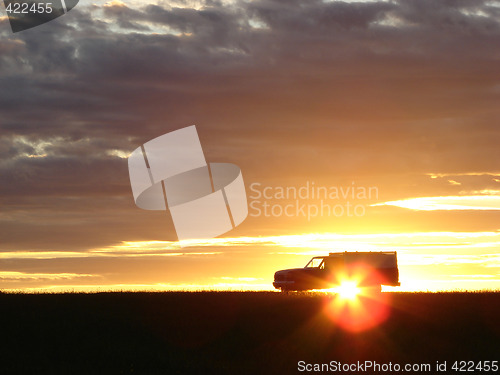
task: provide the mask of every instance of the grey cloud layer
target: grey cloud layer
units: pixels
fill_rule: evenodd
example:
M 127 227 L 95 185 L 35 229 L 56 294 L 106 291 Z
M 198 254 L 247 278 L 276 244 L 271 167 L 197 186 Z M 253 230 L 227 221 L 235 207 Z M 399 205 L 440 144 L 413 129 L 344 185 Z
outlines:
M 279 177 L 287 170 L 304 177 L 387 175 L 405 176 L 409 173 L 498 171 L 500 133 L 498 104 L 500 97 L 500 5 L 487 1 L 416 0 L 360 3 L 309 1 L 254 1 L 223 5 L 213 0 L 200 10 L 153 5 L 134 8 L 116 2 L 106 6 L 80 6 L 66 16 L 48 24 L 13 36 L 5 19 L 0 19 L 0 202 L 2 214 L 0 230 L 9 248 L 26 248 L 44 237 L 44 248 L 51 246 L 49 238 L 56 238 L 60 227 L 42 224 L 54 219 L 74 237 L 59 236 L 58 249 L 108 243 L 165 231 L 166 222 L 156 223 L 157 217 L 139 214 L 132 204 L 125 159 L 119 157 L 159 134 L 190 124 L 197 124 L 208 158 L 235 162 L 251 180 Z M 139 217 L 147 233 L 135 228 Z M 92 206 L 97 196 L 103 199 L 99 207 Z M 60 216 L 60 210 L 67 212 L 74 220 Z M 82 233 L 70 225 L 81 222 Z M 39 218 L 38 223 L 27 219 L 31 215 Z

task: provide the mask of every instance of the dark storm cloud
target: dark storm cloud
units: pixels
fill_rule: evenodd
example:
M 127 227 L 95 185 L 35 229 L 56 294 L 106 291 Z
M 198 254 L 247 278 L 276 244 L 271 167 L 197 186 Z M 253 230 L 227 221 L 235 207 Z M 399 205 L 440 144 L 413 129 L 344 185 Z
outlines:
M 149 213 L 142 215 L 132 204 L 125 155 L 147 140 L 180 127 L 196 123 L 209 161 L 232 161 L 241 166 L 247 179 L 325 178 L 329 176 L 391 176 L 391 181 L 408 178 L 407 173 L 454 173 L 498 170 L 500 75 L 500 8 L 492 2 L 423 0 L 363 3 L 267 0 L 223 5 L 214 1 L 199 9 L 149 5 L 136 8 L 115 2 L 102 6 L 79 7 L 66 16 L 35 29 L 12 35 L 6 19 L 0 17 L 0 199 L 3 215 L 0 229 L 10 248 L 28 248 L 44 237 L 43 249 L 51 246 L 71 248 L 75 242 L 81 247 L 149 236 L 162 228 Z M 55 235 L 64 227 L 74 238 Z M 142 228 L 148 226 L 147 235 L 136 227 L 140 215 Z M 102 199 L 97 207 L 92 204 L 97 196 Z M 59 223 L 52 226 L 41 227 L 43 222 Z M 81 232 L 75 223 L 83 223 Z

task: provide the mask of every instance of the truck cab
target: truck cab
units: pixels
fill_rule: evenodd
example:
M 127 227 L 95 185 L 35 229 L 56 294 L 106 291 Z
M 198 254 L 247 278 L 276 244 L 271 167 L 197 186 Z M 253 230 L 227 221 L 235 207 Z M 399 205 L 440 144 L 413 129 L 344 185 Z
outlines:
M 345 281 L 355 282 L 359 287 L 381 288 L 381 285 L 399 286 L 399 273 L 397 263 L 397 252 L 339 252 L 337 253 L 331 253 L 327 256 L 318 256 L 314 257 L 302 268 L 289 269 L 277 271 L 274 276 L 273 286 L 282 291 L 295 291 L 332 288 L 339 285 Z

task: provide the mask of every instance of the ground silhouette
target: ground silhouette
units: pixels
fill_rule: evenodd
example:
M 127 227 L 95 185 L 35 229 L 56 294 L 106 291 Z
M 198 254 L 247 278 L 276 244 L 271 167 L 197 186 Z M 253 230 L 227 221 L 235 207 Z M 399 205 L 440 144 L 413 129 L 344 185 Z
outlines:
M 491 361 L 500 359 L 500 293 L 390 293 L 390 310 L 387 319 L 371 329 L 355 333 L 344 329 L 324 311 L 336 296 L 316 293 L 291 293 L 287 295 L 270 292 L 167 292 L 163 293 L 29 294 L 0 294 L 1 341 L 0 374 L 190 374 L 214 373 L 219 374 L 277 374 L 298 373 L 298 362 L 313 363 L 372 361 L 383 363 L 428 363 L 434 366 L 437 361 L 448 361 L 448 368 L 455 361 Z

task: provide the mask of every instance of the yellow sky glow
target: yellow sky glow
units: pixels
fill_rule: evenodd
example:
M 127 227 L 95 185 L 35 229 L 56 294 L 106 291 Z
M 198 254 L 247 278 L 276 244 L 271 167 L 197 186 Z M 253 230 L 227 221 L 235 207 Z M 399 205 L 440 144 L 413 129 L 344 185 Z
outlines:
M 10 252 L 1 254 L 2 259 L 21 259 L 58 260 L 66 258 L 109 258 L 160 259 L 164 257 L 189 257 L 193 259 L 221 259 L 232 256 L 256 257 L 261 253 L 265 267 L 245 272 L 244 277 L 222 276 L 212 278 L 210 283 L 123 283 L 115 284 L 106 281 L 106 276 L 95 273 L 78 274 L 74 273 L 47 274 L 8 272 L 3 272 L 0 277 L 4 281 L 38 280 L 44 284 L 39 286 L 23 288 L 23 291 L 50 291 L 143 290 L 272 290 L 272 272 L 285 268 L 303 267 L 309 258 L 335 251 L 398 251 L 401 287 L 396 288 L 384 287 L 385 290 L 398 291 L 478 290 L 500 288 L 500 232 L 418 232 L 411 233 L 344 234 L 324 233 L 260 237 L 217 238 L 201 241 L 190 241 L 189 246 L 181 247 L 178 242 L 162 241 L 147 241 L 125 242 L 105 248 L 79 252 Z M 229 262 L 228 271 L 235 271 L 237 266 Z M 56 285 L 50 284 L 53 280 L 65 281 Z M 4 290 L 17 290 L 15 286 Z M 82 282 L 83 277 L 92 283 Z

